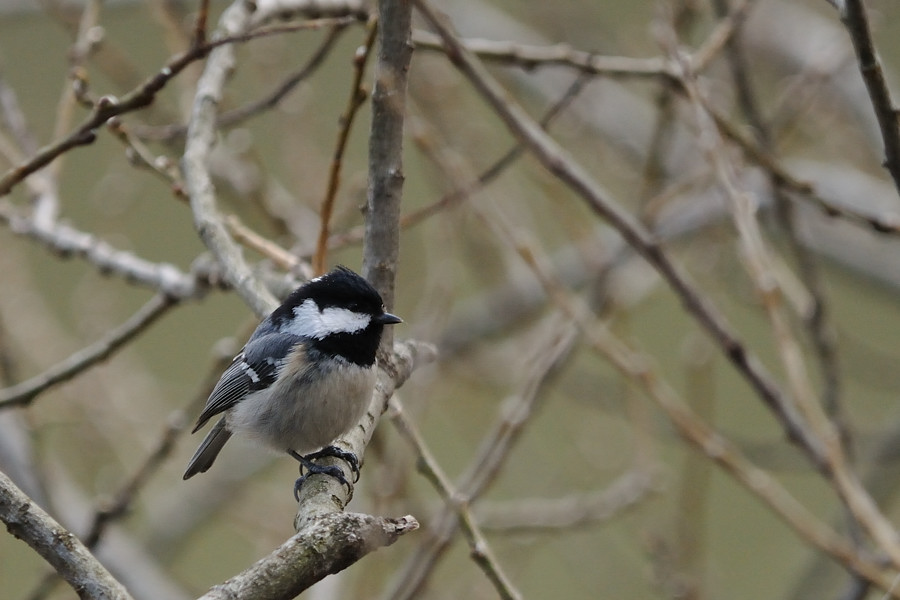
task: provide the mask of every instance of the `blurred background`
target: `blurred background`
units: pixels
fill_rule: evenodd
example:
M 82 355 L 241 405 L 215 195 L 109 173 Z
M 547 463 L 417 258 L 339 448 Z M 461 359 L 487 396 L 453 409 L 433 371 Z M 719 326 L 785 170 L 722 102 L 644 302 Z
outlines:
M 591 306 L 611 330 L 644 353 L 682 399 L 822 520 L 850 539 L 859 538 L 836 494 L 664 281 L 573 193 L 526 152 L 494 168 L 517 142 L 416 21 L 406 126 L 404 216 L 395 311 L 405 319 L 394 335 L 437 344 L 438 362 L 417 370 L 397 396 L 449 478 L 463 481 L 513 406 L 529 405 L 502 463 L 471 507 L 500 565 L 525 598 L 882 598 L 815 549 L 707 457 L 688 445 L 638 386 L 579 338 L 510 240 L 518 235 L 542 255 L 562 287 Z M 711 107 L 748 145 L 729 140 L 724 147 L 742 188 L 754 196 L 778 283 L 816 395 L 842 429 L 852 465 L 889 519 L 900 518 L 900 410 L 898 193 L 884 167 L 883 142 L 847 31 L 831 3 L 819 1 L 544 2 L 438 2 L 462 37 L 482 39 L 489 71 L 537 121 L 554 112 L 549 132 L 616 202 L 642 222 L 786 389 L 777 343 L 746 264 L 725 198 L 700 144 L 694 111 L 669 77 L 648 69 L 665 55 L 660 30 L 674 27 L 686 52 L 697 50 L 735 7 L 748 10 L 728 44 L 718 49 L 698 79 Z M 257 322 L 236 294 L 213 287 L 174 306 L 106 361 L 40 394 L 26 407 L 0 408 L 0 468 L 71 531 L 85 537 L 103 509 L 119 502 L 124 510 L 104 524 L 94 551 L 136 598 L 192 598 L 264 557 L 293 533 L 295 463 L 238 442 L 230 444 L 210 472 L 184 483 L 180 475 L 201 437 L 187 433 L 214 380 Z M 53 187 L 59 209 L 54 228 L 68 226 L 131 256 L 189 273 L 208 263 L 176 172 L 201 61 L 173 78 L 148 108 L 121 116 L 123 137 L 101 127 L 94 143 L 72 149 L 0 201 L 0 353 L 4 388 L 29 379 L 109 334 L 152 298 L 155 286 L 99 268 L 92 258 L 60 251 L 10 215 L 32 215 L 36 180 Z M 221 125 L 212 164 L 220 209 L 245 228 L 307 260 L 313 254 L 342 115 L 353 90 L 353 59 L 369 33 L 363 22 L 269 36 L 236 45 L 237 63 L 222 106 L 226 111 L 252 105 L 308 70 L 273 106 Z M 89 113 L 78 99 L 124 95 L 188 47 L 198 3 L 189 1 L 73 2 L 6 2 L 0 10 L 0 83 L 2 172 L 74 129 Z M 415 454 L 385 416 L 368 451 L 350 510 L 390 516 L 414 514 L 424 527 L 312 588 L 306 598 L 491 598 L 497 596 L 457 532 L 414 590 L 407 572 L 433 539 L 444 501 L 416 471 Z M 326 263 L 360 268 L 370 112 L 365 102 L 349 132 Z M 22 541 L 0 535 L 0 597 L 69 598 L 74 595 Z M 865 3 L 887 80 L 897 99 L 900 3 L 874 0 Z M 551 65 L 522 59 L 517 49 L 560 45 L 590 55 L 648 59 L 611 72 L 585 73 L 571 54 Z M 244 255 L 268 273 L 280 268 L 250 246 Z M 209 15 L 213 26 L 228 4 L 215 1 Z M 371 60 L 362 82 L 371 90 Z

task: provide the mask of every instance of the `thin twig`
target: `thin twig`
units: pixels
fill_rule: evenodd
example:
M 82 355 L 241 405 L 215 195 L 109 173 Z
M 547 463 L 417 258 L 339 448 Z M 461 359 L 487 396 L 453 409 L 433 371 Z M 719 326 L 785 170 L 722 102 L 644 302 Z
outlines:
M 40 394 L 52 387 L 71 379 L 92 366 L 104 360 L 145 330 L 169 309 L 175 305 L 176 300 L 160 292 L 126 321 L 106 334 L 102 339 L 76 352 L 61 362 L 37 376 L 13 386 L 0 390 L 0 409 L 11 407 L 28 405 Z
M 376 39 L 377 31 L 377 20 L 369 23 L 369 32 L 363 45 L 358 48 L 354 57 L 354 74 L 348 103 L 340 118 L 340 128 L 330 167 L 326 194 L 321 204 L 320 215 L 320 229 L 312 262 L 313 272 L 318 275 L 324 273 L 327 254 L 330 225 L 334 204 L 339 187 L 344 155 L 355 116 L 366 100 L 367 94 L 362 83 L 366 66 Z
M 432 464 L 424 465 L 423 472 L 442 494 L 446 504 L 433 518 L 429 537 L 421 543 L 419 551 L 412 555 L 385 596 L 394 600 L 401 600 L 417 597 L 440 559 L 445 554 L 460 524 L 456 517 L 460 506 L 470 506 L 487 491 L 509 458 L 516 442 L 536 411 L 544 389 L 574 348 L 578 335 L 572 327 L 552 327 L 553 338 L 546 343 L 539 345 L 541 349 L 529 363 L 531 367 L 519 390 L 502 403 L 494 422 L 482 439 L 479 450 L 455 485 L 456 495 L 445 495 L 446 491 L 454 487 L 436 480 L 441 471 L 431 471 Z M 405 437 L 410 434 L 398 422 L 401 432 Z M 418 452 L 424 445 L 413 445 Z
M 469 507 L 469 499 L 464 499 L 443 471 L 416 427 L 406 414 L 400 402 L 395 398 L 391 402 L 392 412 L 392 421 L 400 433 L 409 443 L 417 454 L 418 468 L 443 498 L 447 506 L 451 506 L 455 511 L 467 540 L 473 557 L 491 582 L 500 597 L 509 600 L 517 599 L 522 597 L 503 570 L 486 540 Z
M 486 60 L 519 66 L 525 69 L 548 66 L 568 66 L 589 74 L 611 77 L 634 78 L 649 78 L 668 77 L 665 61 L 658 57 L 644 59 L 628 57 L 604 56 L 589 52 L 577 50 L 566 44 L 550 46 L 542 45 L 530 45 L 511 42 L 468 38 L 460 41 L 469 51 Z M 420 30 L 414 30 L 413 41 L 418 49 L 440 51 L 444 49 L 440 36 Z
M 269 93 L 245 105 L 223 112 L 217 119 L 217 127 L 222 128 L 233 127 L 263 112 L 279 105 L 300 83 L 309 78 L 324 61 L 342 33 L 347 29 L 348 24 L 337 24 L 328 31 L 319 47 L 301 67 L 289 75 Z M 137 137 L 150 141 L 168 142 L 184 137 L 187 132 L 187 124 L 174 124 L 157 126 L 151 125 L 135 125 L 131 128 Z
M 809 435 L 821 441 L 827 466 L 826 471 L 839 495 L 855 518 L 865 529 L 883 552 L 887 554 L 896 567 L 900 569 L 900 542 L 893 527 L 861 484 L 851 468 L 839 434 L 818 403 L 807 375 L 800 347 L 791 330 L 784 311 L 779 287 L 770 267 L 771 259 L 755 217 L 755 204 L 748 194 L 738 189 L 733 165 L 729 162 L 714 122 L 705 109 L 706 104 L 687 61 L 680 60 L 677 50 L 672 46 L 673 63 L 680 64 L 684 70 L 683 79 L 685 88 L 692 103 L 701 132 L 699 141 L 715 171 L 721 187 L 731 202 L 735 225 L 740 235 L 743 253 L 748 265 L 747 270 L 756 287 L 775 333 L 776 345 L 787 375 L 793 398 L 809 425 Z
M 466 183 L 459 184 L 452 190 L 430 204 L 400 216 L 400 229 L 404 230 L 417 226 L 430 218 L 464 202 L 470 197 L 488 185 L 506 171 L 524 152 L 525 148 L 522 144 L 516 143 L 483 171 Z M 542 127 L 547 128 L 577 97 L 589 80 L 587 76 L 578 76 L 557 102 L 553 104 L 539 121 Z M 348 245 L 360 243 L 364 236 L 364 226 L 359 226 L 331 236 L 328 244 L 330 249 L 340 248 Z M 413 138 L 420 147 L 428 145 L 420 137 L 413 134 Z
M 558 498 L 527 498 L 503 501 L 481 502 L 475 509 L 476 520 L 483 530 L 498 533 L 557 533 L 561 530 L 573 530 L 608 522 L 639 506 L 661 488 L 657 476 L 634 468 L 622 474 L 603 489 L 595 492 L 578 493 Z
M 288 25 L 272 26 L 252 32 L 244 32 L 217 38 L 203 45 L 192 47 L 182 54 L 172 58 L 158 72 L 146 79 L 143 83 L 120 98 L 104 96 L 97 100 L 89 116 L 67 136 L 41 149 L 27 161 L 6 172 L 0 179 L 0 196 L 5 196 L 21 181 L 72 148 L 90 144 L 96 139 L 96 130 L 110 118 L 147 107 L 152 103 L 158 92 L 189 65 L 204 58 L 214 50 L 220 47 L 261 37 L 297 31 L 334 26 L 351 18 L 347 17 L 336 19 L 323 19 Z
M 255 250 L 269 259 L 280 268 L 286 271 L 293 272 L 299 271 L 305 279 L 311 279 L 313 275 L 312 268 L 307 263 L 274 242 L 260 235 L 248 227 L 235 215 L 229 215 L 225 222 L 235 241 Z
M 840 17 L 849 34 L 858 59 L 859 69 L 869 94 L 880 129 L 884 145 L 885 159 L 884 165 L 890 173 L 896 188 L 900 193 L 900 123 L 898 123 L 898 112 L 891 97 L 889 88 L 873 41 L 872 34 L 865 8 L 862 0 L 845 0 L 840 11 Z
M 416 5 L 429 23 L 441 35 L 448 56 L 490 105 L 511 131 L 522 140 L 545 168 L 569 187 L 599 216 L 612 226 L 663 278 L 680 299 L 686 309 L 707 332 L 736 369 L 748 382 L 767 406 L 777 415 L 791 439 L 799 444 L 817 468 L 824 469 L 828 466 L 820 440 L 812 436 L 782 390 L 760 361 L 740 339 L 722 314 L 695 288 L 681 268 L 677 267 L 663 250 L 654 236 L 609 197 L 605 190 L 554 140 L 543 132 L 521 107 L 514 103 L 499 84 L 461 43 L 442 18 L 438 18 L 425 0 L 415 0 Z

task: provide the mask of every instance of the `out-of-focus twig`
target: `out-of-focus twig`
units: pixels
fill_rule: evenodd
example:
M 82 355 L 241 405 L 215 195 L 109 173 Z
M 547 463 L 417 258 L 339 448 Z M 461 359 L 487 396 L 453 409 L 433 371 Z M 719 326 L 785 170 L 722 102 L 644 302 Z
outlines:
M 739 233 L 748 271 L 769 317 L 775 335 L 777 348 L 786 372 L 793 398 L 808 423 L 807 435 L 820 441 L 827 467 L 826 471 L 839 495 L 855 518 L 890 558 L 896 567 L 900 569 L 900 542 L 893 527 L 864 488 L 850 466 L 838 430 L 825 414 L 818 402 L 807 375 L 800 347 L 792 332 L 784 311 L 780 289 L 772 272 L 769 252 L 755 218 L 756 204 L 749 194 L 738 189 L 733 165 L 729 162 L 713 120 L 706 111 L 704 98 L 688 62 L 681 60 L 673 44 L 667 47 L 673 58 L 673 63 L 684 69 L 682 78 L 693 107 L 701 132 L 699 139 L 702 148 L 714 168 L 720 184 L 730 201 L 736 227 Z M 667 45 L 671 43 L 664 38 L 663 43 Z
M 414 449 L 418 457 L 418 468 L 440 494 L 447 506 L 453 507 L 470 546 L 472 557 L 485 573 L 500 597 L 509 600 L 517 599 L 522 597 L 503 570 L 486 540 L 469 507 L 470 498 L 463 498 L 446 475 L 433 455 L 416 427 L 405 412 L 400 402 L 395 397 L 392 401 L 392 420 L 398 430 Z
M 562 529 L 574 529 L 608 522 L 652 497 L 660 488 L 658 480 L 653 474 L 638 470 L 631 470 L 624 473 L 600 491 L 569 495 L 558 498 L 526 498 L 519 500 L 481 502 L 475 508 L 476 520 L 483 530 L 499 533 L 557 533 Z
M 0 179 L 0 196 L 6 195 L 23 179 L 45 166 L 64 153 L 76 147 L 91 144 L 96 138 L 96 130 L 110 118 L 146 107 L 151 104 L 159 91 L 189 65 L 204 58 L 217 48 L 260 37 L 302 30 L 328 27 L 336 24 L 334 18 L 270 27 L 252 32 L 242 32 L 216 38 L 200 46 L 193 46 L 181 55 L 172 58 L 155 74 L 146 79 L 143 83 L 120 98 L 108 95 L 97 100 L 89 116 L 77 127 L 66 136 L 42 148 L 27 161 L 6 172 Z M 338 20 L 350 19 L 345 17 Z
M 369 33 L 363 45 L 358 48 L 354 57 L 354 74 L 348 102 L 340 118 L 340 127 L 330 167 L 326 194 L 321 204 L 320 215 L 320 229 L 315 252 L 312 262 L 313 272 L 318 275 L 324 273 L 327 254 L 330 225 L 334 204 L 340 183 L 343 159 L 354 119 L 367 97 L 362 81 L 367 63 L 376 39 L 377 29 L 377 20 L 369 23 Z
M 781 388 L 759 360 L 741 340 L 721 313 L 696 289 L 682 269 L 673 262 L 659 244 L 657 239 L 619 205 L 609 198 L 607 193 L 577 161 L 539 127 L 521 107 L 513 102 L 500 85 L 462 44 L 443 19 L 439 18 L 424 0 L 415 0 L 418 8 L 428 22 L 441 36 L 448 56 L 495 111 L 511 131 L 522 141 L 545 168 L 569 187 L 599 216 L 612 226 L 662 277 L 681 300 L 685 308 L 707 332 L 736 369 L 748 382 L 767 406 L 776 414 L 793 441 L 797 442 L 817 468 L 828 468 L 821 440 L 812 436 Z
M 274 108 L 302 82 L 310 77 L 321 65 L 338 40 L 341 33 L 346 31 L 348 25 L 342 22 L 335 25 L 330 29 L 318 48 L 300 68 L 290 74 L 269 93 L 262 97 L 243 106 L 223 112 L 217 119 L 217 126 L 221 128 L 235 126 L 267 110 Z M 132 131 L 138 137 L 145 140 L 167 142 L 184 137 L 187 131 L 187 125 L 178 123 L 167 125 L 132 125 Z
M 435 461 L 421 463 L 424 473 L 445 499 L 445 506 L 433 518 L 428 537 L 402 568 L 385 596 L 397 600 L 416 597 L 428 580 L 437 563 L 447 550 L 460 524 L 457 517 L 468 516 L 459 513 L 459 508 L 471 505 L 483 494 L 494 481 L 509 457 L 516 441 L 537 410 L 543 389 L 572 351 L 579 333 L 571 327 L 561 326 L 550 329 L 556 333 L 546 343 L 539 345 L 540 350 L 530 362 L 530 372 L 518 391 L 503 402 L 492 426 L 483 437 L 479 451 L 453 487 L 436 471 L 432 470 Z M 400 423 L 396 426 L 422 457 L 426 450 L 421 440 L 417 441 L 408 423 Z M 469 543 L 476 543 L 477 537 L 470 532 Z M 489 574 L 496 587 L 503 583 Z M 456 493 L 448 496 L 455 486 Z
M 172 298 L 187 298 L 200 296 L 208 282 L 171 264 L 152 262 L 126 251 L 117 249 L 93 235 L 63 223 L 55 223 L 45 226 L 40 225 L 32 218 L 24 216 L 6 200 L 0 199 L 0 221 L 6 224 L 13 233 L 26 236 L 33 239 L 51 251 L 63 257 L 75 256 L 84 258 L 102 273 L 118 275 L 128 281 L 153 288 Z
M 900 191 L 900 123 L 898 123 L 898 112 L 891 97 L 889 88 L 874 43 L 863 0 L 843 0 L 839 9 L 840 17 L 848 32 L 857 56 L 860 72 L 869 94 L 880 129 L 884 145 L 885 159 L 884 165 L 890 174 L 899 193 Z
M 105 359 L 133 339 L 153 323 L 177 302 L 166 294 L 157 294 L 135 314 L 115 329 L 111 330 L 100 340 L 80 350 L 41 374 L 11 387 L 0 389 L 0 409 L 29 404 L 41 393 L 53 386 L 66 381 Z

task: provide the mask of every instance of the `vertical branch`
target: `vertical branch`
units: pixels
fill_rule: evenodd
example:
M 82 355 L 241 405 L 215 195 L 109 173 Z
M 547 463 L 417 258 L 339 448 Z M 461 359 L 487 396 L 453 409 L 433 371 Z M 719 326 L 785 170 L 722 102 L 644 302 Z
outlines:
M 891 175 L 896 187 L 900 192 L 900 129 L 898 125 L 897 110 L 894 106 L 881 64 L 874 45 L 871 30 L 862 0 L 846 0 L 840 8 L 841 19 L 848 31 L 858 60 L 859 69 L 869 94 L 874 111 L 879 124 L 885 148 L 885 166 Z
M 217 205 L 217 199 L 209 166 L 210 156 L 216 141 L 218 111 L 225 83 L 234 67 L 235 60 L 233 45 L 220 45 L 210 52 L 204 71 L 198 82 L 182 160 L 182 168 L 196 230 L 206 246 L 214 255 L 222 268 L 225 277 L 258 316 L 265 315 L 277 304 L 272 294 L 257 281 L 238 247 L 229 234 Z M 238 0 L 222 14 L 219 32 L 223 35 L 247 32 L 251 15 L 249 6 Z
M 384 0 L 378 4 L 378 36 L 379 42 L 372 99 L 372 121 L 369 146 L 369 180 L 363 262 L 363 274 L 380 292 L 388 309 L 394 304 L 394 282 L 399 249 L 399 219 L 404 177 L 402 169 L 402 142 L 408 71 L 413 47 L 410 40 L 411 4 L 410 0 Z M 391 348 L 393 335 L 388 328 L 382 341 L 383 347 Z

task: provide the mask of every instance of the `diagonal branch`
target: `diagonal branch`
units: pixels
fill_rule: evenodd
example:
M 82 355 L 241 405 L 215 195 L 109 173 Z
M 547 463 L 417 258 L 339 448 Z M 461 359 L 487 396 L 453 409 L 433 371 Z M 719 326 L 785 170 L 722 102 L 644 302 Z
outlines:
M 153 298 L 126 321 L 106 334 L 102 339 L 76 352 L 61 362 L 42 373 L 16 385 L 0 390 L 0 409 L 30 404 L 37 396 L 52 387 L 69 380 L 85 370 L 107 358 L 142 332 L 174 305 L 176 301 L 165 294 L 157 294 Z
M 416 0 L 416 5 L 424 17 L 442 38 L 448 57 L 469 80 L 511 131 L 521 140 L 544 167 L 568 186 L 598 215 L 608 223 L 657 271 L 681 300 L 685 308 L 706 331 L 740 374 L 746 379 L 767 406 L 776 414 L 792 441 L 797 442 L 818 469 L 828 469 L 821 442 L 812 435 L 776 381 L 738 336 L 722 314 L 697 290 L 684 271 L 673 263 L 652 234 L 630 214 L 608 197 L 606 192 L 559 144 L 543 131 L 523 109 L 512 101 L 500 85 L 462 44 L 444 20 L 438 17 L 425 0 Z
M 0 472 L 0 518 L 6 525 L 8 531 L 24 541 L 53 566 L 82 599 L 113 600 L 130 600 L 131 596 L 96 559 L 75 536 L 64 528 L 29 498 L 4 474 Z

